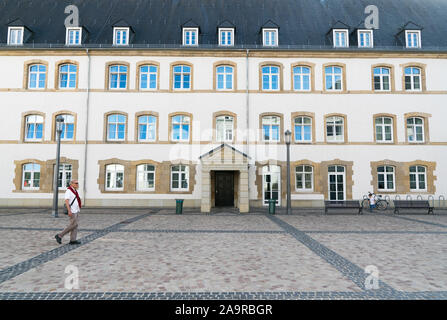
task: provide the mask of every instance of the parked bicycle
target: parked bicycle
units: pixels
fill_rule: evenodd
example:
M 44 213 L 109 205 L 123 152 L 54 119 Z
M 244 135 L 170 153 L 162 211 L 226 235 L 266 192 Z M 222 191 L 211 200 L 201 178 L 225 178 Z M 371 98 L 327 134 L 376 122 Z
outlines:
M 370 194 L 374 197 L 375 201 L 375 208 L 376 208 L 381 211 L 383 211 L 387 209 L 389 205 L 389 202 L 380 195 L 376 195 L 373 193 L 368 192 L 368 195 L 364 195 L 363 197 L 362 206 L 364 209 L 369 209 L 370 207 L 370 203 L 369 196 Z

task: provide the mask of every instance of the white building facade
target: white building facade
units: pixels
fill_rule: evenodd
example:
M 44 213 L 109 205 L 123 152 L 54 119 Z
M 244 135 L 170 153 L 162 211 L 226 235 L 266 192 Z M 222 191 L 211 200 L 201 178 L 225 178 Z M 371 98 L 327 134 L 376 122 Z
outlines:
M 67 45 L 54 48 L 33 48 L 29 46 L 2 46 L 0 52 L 0 102 L 2 113 L 0 131 L 0 207 L 50 206 L 52 202 L 56 149 L 55 118 L 64 115 L 59 183 L 62 190 L 70 179 L 78 179 L 85 205 L 93 207 L 174 207 L 177 199 L 184 199 L 184 205 L 209 213 L 215 207 L 226 206 L 238 208 L 241 213 L 266 205 L 269 199 L 276 199 L 279 206 L 285 206 L 287 185 L 285 130 L 291 131 L 291 160 L 290 183 L 293 207 L 321 207 L 325 200 L 361 199 L 369 191 L 388 196 L 435 198 L 447 194 L 447 133 L 444 122 L 447 117 L 447 52 L 416 49 L 382 50 L 328 50 L 283 48 L 280 29 L 268 46 L 231 46 L 231 28 L 225 26 L 225 46 L 200 47 L 200 38 L 192 38 L 195 33 L 179 36 L 189 44 L 171 48 L 137 48 L 126 43 L 105 48 Z M 200 31 L 191 24 L 187 29 Z M 271 24 L 265 30 L 275 30 Z

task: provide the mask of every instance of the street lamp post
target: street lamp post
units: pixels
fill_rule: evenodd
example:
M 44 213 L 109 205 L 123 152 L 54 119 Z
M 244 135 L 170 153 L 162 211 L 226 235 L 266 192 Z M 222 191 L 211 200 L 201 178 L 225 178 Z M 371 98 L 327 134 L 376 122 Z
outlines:
M 287 148 L 287 214 L 291 214 L 291 197 L 290 178 L 290 149 L 291 137 L 291 133 L 288 129 L 285 133 L 285 140 Z
M 59 217 L 58 216 L 58 179 L 59 173 L 60 151 L 60 145 L 61 135 L 63 128 L 64 119 L 62 116 L 58 116 L 57 118 L 56 116 L 56 133 L 57 145 L 56 162 L 54 170 L 53 185 L 53 206 L 52 213 L 55 218 Z

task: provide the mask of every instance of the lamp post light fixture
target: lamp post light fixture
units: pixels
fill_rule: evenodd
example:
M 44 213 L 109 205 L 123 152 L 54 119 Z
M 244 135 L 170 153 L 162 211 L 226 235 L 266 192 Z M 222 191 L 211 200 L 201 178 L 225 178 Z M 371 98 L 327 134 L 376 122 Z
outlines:
M 63 129 L 64 119 L 62 116 L 57 116 L 56 119 L 56 135 L 57 145 L 56 162 L 54 170 L 53 185 L 53 206 L 52 213 L 55 218 L 59 217 L 58 216 L 58 179 L 59 173 L 60 151 L 60 146 L 61 134 Z
M 287 148 L 287 214 L 291 214 L 291 197 L 290 178 L 290 150 L 291 136 L 291 132 L 292 131 L 288 130 L 285 133 L 285 140 Z

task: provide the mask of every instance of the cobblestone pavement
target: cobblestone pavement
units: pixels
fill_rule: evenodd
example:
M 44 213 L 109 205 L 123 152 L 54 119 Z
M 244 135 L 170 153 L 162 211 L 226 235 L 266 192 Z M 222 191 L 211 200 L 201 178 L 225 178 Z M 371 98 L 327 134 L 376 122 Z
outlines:
M 237 214 L 233 211 L 221 210 L 213 214 L 202 214 L 192 209 L 185 210 L 185 215 L 176 215 L 172 209 L 88 209 L 81 212 L 79 238 L 81 245 L 68 245 L 68 234 L 60 246 L 56 242 L 53 236 L 67 225 L 68 219 L 64 216 L 53 218 L 49 210 L 0 209 L 0 299 L 279 299 L 447 299 L 447 215 L 413 215 L 374 214 L 356 215 L 327 215 L 316 213 L 267 215 L 262 210 L 249 214 Z M 367 289 L 364 284 L 371 284 L 371 275 L 365 272 L 366 266 L 373 266 L 378 272 L 378 288 Z M 79 288 L 65 288 L 74 274 L 68 273 L 73 266 L 77 271 Z

